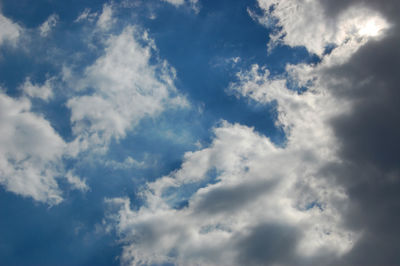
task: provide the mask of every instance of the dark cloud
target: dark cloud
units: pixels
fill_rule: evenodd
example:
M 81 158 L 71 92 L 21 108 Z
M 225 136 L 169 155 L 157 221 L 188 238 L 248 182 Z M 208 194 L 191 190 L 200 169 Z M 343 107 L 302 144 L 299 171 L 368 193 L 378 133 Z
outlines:
M 244 185 L 243 184 L 231 187 L 221 187 L 213 189 L 203 196 L 201 196 L 199 200 L 194 203 L 194 209 L 196 213 L 212 214 L 231 213 L 236 211 L 241 210 L 248 204 L 254 202 L 258 198 L 264 194 L 269 192 L 276 185 L 276 181 L 261 182 L 251 183 Z
M 392 25 L 385 38 L 381 40 L 370 41 L 352 56 L 348 63 L 329 69 L 325 74 L 325 78 L 341 82 L 330 87 L 334 95 L 339 98 L 344 98 L 353 102 L 352 110 L 349 114 L 332 119 L 331 123 L 340 145 L 340 155 L 344 162 L 340 165 L 331 165 L 324 169 L 336 176 L 339 182 L 346 187 L 350 200 L 350 207 L 345 221 L 347 226 L 362 232 L 362 236 L 351 252 L 341 259 L 336 265 L 400 265 L 400 248 L 398 241 L 400 234 L 400 165 L 400 71 L 400 34 L 398 30 L 400 6 L 400 1 L 331 1 L 323 0 L 327 13 L 334 14 L 356 3 L 366 5 L 380 11 Z
M 284 225 L 272 224 L 261 224 L 251 229 L 249 233 L 242 237 L 237 243 L 237 248 L 239 251 L 238 262 L 242 265 L 273 265 L 278 262 L 281 264 L 283 262 L 288 263 L 292 260 L 295 253 L 295 249 L 300 236 L 300 232 L 296 228 Z

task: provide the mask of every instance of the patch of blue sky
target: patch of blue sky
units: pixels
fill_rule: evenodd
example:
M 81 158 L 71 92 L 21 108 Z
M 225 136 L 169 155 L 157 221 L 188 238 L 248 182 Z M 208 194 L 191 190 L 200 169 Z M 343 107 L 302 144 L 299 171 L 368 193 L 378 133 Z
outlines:
M 37 0 L 34 3 L 29 0 L 21 0 L 17 1 L 7 0 L 2 0 L 2 10 L 3 14 L 12 19 L 21 22 L 29 28 L 36 27 L 43 23 L 52 13 L 57 13 L 63 21 L 71 22 L 75 20 L 78 14 L 86 8 L 90 8 L 95 11 L 100 11 L 105 1 L 103 0 L 88 0 L 80 1 L 82 0 L 59 1 Z
M 49 208 L 42 204 L 35 204 L 31 201 L 11 193 L 6 193 L 0 187 L 0 218 L 0 256 L 2 265 L 116 265 L 120 264 L 115 258 L 121 249 L 112 236 L 96 230 L 96 226 L 104 215 L 103 201 L 94 201 L 90 198 L 84 200 L 82 195 L 73 195 L 77 192 L 71 192 L 70 197 L 64 202 L 62 207 Z M 85 197 L 92 197 L 88 193 Z
M 331 54 L 332 51 L 336 48 L 337 48 L 337 45 L 333 43 L 332 44 L 328 44 L 325 48 L 323 55 L 327 55 Z
M 323 212 L 324 208 L 322 204 L 316 201 L 314 201 L 310 203 L 306 206 L 306 208 L 304 209 L 309 210 L 310 210 L 314 208 L 318 208 L 321 212 L 322 210 Z

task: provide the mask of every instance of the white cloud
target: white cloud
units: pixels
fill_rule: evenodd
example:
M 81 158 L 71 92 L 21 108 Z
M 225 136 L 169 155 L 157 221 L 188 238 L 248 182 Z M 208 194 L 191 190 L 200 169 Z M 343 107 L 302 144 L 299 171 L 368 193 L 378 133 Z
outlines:
M 102 12 L 100 15 L 97 22 L 97 26 L 101 29 L 103 30 L 107 30 L 110 29 L 110 28 L 114 22 L 112 5 L 106 4 L 105 5 L 104 3 Z
M 0 95 L 0 183 L 5 186 L 7 190 L 23 196 L 28 196 L 38 201 L 45 202 L 51 205 L 56 204 L 62 201 L 61 191 L 59 189 L 56 180 L 61 174 L 59 168 L 62 167 L 61 161 L 64 149 L 66 145 L 62 139 L 45 119 L 31 112 L 30 111 L 30 103 L 28 99 L 15 100 L 1 93 Z
M 78 138 L 71 146 L 75 153 L 82 149 L 97 147 L 105 151 L 110 140 L 113 139 L 118 140 L 126 136 L 127 131 L 132 130 L 142 118 L 155 116 L 161 113 L 166 107 L 171 108 L 188 104 L 185 99 L 177 95 L 174 85 L 175 71 L 165 62 L 160 62 L 154 65 L 149 62 L 155 47 L 153 41 L 145 34 L 140 35 L 139 31 L 133 27 L 127 27 L 119 36 L 110 36 L 106 43 L 106 47 L 104 55 L 97 59 L 95 63 L 86 69 L 77 89 L 83 90 L 87 88 L 95 89 L 92 94 L 75 97 L 69 100 L 67 105 L 71 110 L 71 121 L 73 125 L 73 132 Z
M 75 20 L 74 22 L 76 23 L 81 22 L 85 20 L 88 20 L 90 22 L 94 21 L 95 17 L 96 19 L 98 15 L 95 11 L 93 14 L 89 8 L 86 8 L 85 10 L 81 12 Z
M 33 84 L 30 79 L 31 78 L 27 78 L 24 83 L 20 88 L 24 93 L 26 95 L 33 98 L 39 98 L 43 100 L 47 101 L 53 97 L 53 92 L 52 83 L 54 80 L 54 78 L 47 79 L 44 84 L 40 85 L 36 84 Z
M 60 203 L 63 199 L 57 180 L 64 179 L 69 183 L 73 189 L 84 191 L 89 189 L 85 182 L 71 172 L 66 172 L 63 159 L 66 155 L 67 145 L 64 141 L 52 127 L 50 123 L 41 116 L 31 111 L 31 102 L 26 98 L 15 99 L 10 97 L 3 93 L 0 93 L 0 185 L 2 185 L 9 191 L 25 197 L 30 197 L 35 200 L 50 205 L 55 205 Z M 29 94 L 33 97 L 41 97 L 48 94 L 42 92 L 39 88 L 32 85 L 28 79 L 23 88 L 25 93 Z
M 66 174 L 66 178 L 68 182 L 72 185 L 72 187 L 76 189 L 84 192 L 89 190 L 89 189 L 88 185 L 87 185 L 85 180 L 83 180 L 79 177 L 75 175 L 72 171 L 68 171 Z
M 12 42 L 10 43 L 15 44 L 20 35 L 22 31 L 22 29 L 20 26 L 4 16 L 0 12 L 0 45 L 7 41 Z
M 40 35 L 43 37 L 47 37 L 52 30 L 57 24 L 59 19 L 59 16 L 56 14 L 51 14 L 46 21 L 41 25 L 39 29 L 40 31 Z
M 286 0 L 282 1 L 274 0 L 258 0 L 259 5 L 265 12 L 265 16 L 258 16 L 250 11 L 250 14 L 260 22 L 270 28 L 274 29 L 274 33 L 270 35 L 271 39 L 269 44 L 270 48 L 281 42 L 292 47 L 297 46 L 305 46 L 307 50 L 320 56 L 324 53 L 326 46 L 333 44 L 337 46 L 345 45 L 349 42 L 358 43 L 358 47 L 362 45 L 366 38 L 375 37 L 389 27 L 388 23 L 384 20 L 378 12 L 361 6 L 352 6 L 336 17 L 327 17 L 319 0 L 298 1 L 294 0 Z M 276 29 L 281 26 L 281 30 Z
M 121 207 L 115 217 L 117 230 L 125 244 L 121 262 L 130 265 L 170 262 L 179 265 L 240 265 L 240 258 L 246 251 L 246 246 L 241 244 L 258 226 L 283 225 L 291 230 L 277 237 L 281 239 L 293 229 L 295 238 L 293 251 L 288 247 L 281 247 L 271 239 L 263 239 L 264 252 L 270 244 L 278 254 L 285 248 L 287 259 L 292 265 L 296 260 L 300 264 L 325 252 L 339 256 L 351 249 L 357 235 L 342 228 L 340 210 L 346 203 L 346 196 L 341 189 L 319 177 L 319 168 L 330 158 L 321 150 L 312 146 L 289 143 L 287 148 L 278 148 L 265 137 L 259 135 L 248 127 L 224 123 L 215 130 L 215 137 L 210 147 L 185 155 L 184 162 L 179 170 L 152 183 L 142 193 L 147 203 L 137 211 L 131 210 L 129 199 L 115 199 L 107 201 Z M 177 209 L 173 206 L 179 206 L 185 187 L 208 180 L 212 172 L 216 172 L 217 184 L 211 183 L 197 190 L 194 195 L 188 197 L 188 207 Z M 293 252 L 293 257 L 287 256 Z
M 167 0 L 163 0 L 161 1 L 167 2 L 177 7 L 186 4 L 190 5 L 194 12 L 198 13 L 200 10 L 198 2 L 198 0 Z
M 286 88 L 284 79 L 270 80 L 268 70 L 255 65 L 250 70 L 238 73 L 239 81 L 229 88 L 262 103 L 277 101 L 278 122 L 287 132 L 287 142 L 284 148 L 278 147 L 267 138 L 258 134 L 251 128 L 226 122 L 214 129 L 215 137 L 211 145 L 199 151 L 187 153 L 180 169 L 147 185 L 142 194 L 146 204 L 136 211 L 132 210 L 128 199 L 107 200 L 120 206 L 118 214 L 113 217 L 117 231 L 126 244 L 122 256 L 122 262 L 130 265 L 169 262 L 179 265 L 240 265 L 243 258 L 246 262 L 267 259 L 272 260 L 257 262 L 263 264 L 282 263 L 286 265 L 318 265 L 341 256 L 350 250 L 360 235 L 344 228 L 342 214 L 348 203 L 344 189 L 324 176 L 321 171 L 327 164 L 340 161 L 336 156 L 337 144 L 327 121 L 333 116 L 345 111 L 345 103 L 338 102 L 323 90 L 314 89 L 300 95 Z M 249 246 L 254 245 L 255 241 L 266 249 L 252 254 Z M 197 187 L 193 195 L 187 196 L 186 188 Z M 262 257 L 271 248 L 277 255 Z M 289 239 L 287 244 L 278 244 L 285 239 Z M 217 182 L 209 182 L 215 174 Z M 258 234 L 265 234 L 259 239 L 254 241 Z M 178 208 L 185 205 L 187 199 L 187 207 Z
M 186 2 L 183 0 L 162 0 L 164 1 L 174 5 L 177 6 L 184 4 Z

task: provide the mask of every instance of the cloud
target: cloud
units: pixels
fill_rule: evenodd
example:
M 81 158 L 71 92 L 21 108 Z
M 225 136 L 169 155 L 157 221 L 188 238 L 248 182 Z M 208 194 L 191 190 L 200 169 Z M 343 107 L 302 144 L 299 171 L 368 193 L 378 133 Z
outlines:
M 305 12 L 307 4 L 316 5 L 324 15 L 322 25 L 329 23 L 336 29 L 340 29 L 339 25 L 351 25 L 350 21 L 359 21 L 354 31 L 347 31 L 345 42 L 335 41 L 335 47 L 331 53 L 321 55 L 322 47 L 332 35 L 329 30 L 310 31 L 316 38 L 309 36 L 309 42 L 305 39 L 295 43 L 296 34 L 304 34 L 301 30 L 292 36 L 292 30 L 287 30 L 283 42 L 290 45 L 303 45 L 309 50 L 320 54 L 322 60 L 317 66 L 305 65 L 287 66 L 289 81 L 301 86 L 307 83 L 311 90 L 323 89 L 334 99 L 342 105 L 342 112 L 337 113 L 327 120 L 326 126 L 332 129 L 336 139 L 337 155 L 340 161 L 335 163 L 329 163 L 321 169 L 321 174 L 326 177 L 336 179 L 345 190 L 351 204 L 349 210 L 344 213 L 346 227 L 363 232 L 351 251 L 332 264 L 335 265 L 395 265 L 400 263 L 396 244 L 399 231 L 397 225 L 400 220 L 397 203 L 399 199 L 398 192 L 400 188 L 400 175 L 398 151 L 400 147 L 398 139 L 399 131 L 398 121 L 400 112 L 398 85 L 400 81 L 396 72 L 400 63 L 400 55 L 397 48 L 400 44 L 398 11 L 400 7 L 399 1 L 357 1 L 350 1 L 310 1 L 303 7 L 289 1 L 281 1 L 273 13 L 279 21 L 282 17 L 285 22 L 279 24 L 285 29 L 294 29 L 301 25 L 306 13 L 302 14 L 298 25 L 288 16 L 289 12 Z M 366 15 L 358 18 L 356 8 Z M 338 36 L 344 31 L 336 30 L 334 36 Z M 379 252 L 374 245 L 380 246 Z M 313 20 L 313 13 L 308 19 Z M 354 13 L 353 18 L 347 16 Z M 287 4 L 287 9 L 281 8 Z M 346 24 L 346 15 L 349 19 Z
M 52 83 L 54 80 L 54 78 L 47 79 L 43 85 L 33 84 L 30 79 L 31 78 L 26 78 L 24 84 L 20 86 L 20 90 L 22 90 L 26 96 L 34 98 L 39 98 L 46 101 L 50 100 L 53 96 L 53 92 Z
M 102 12 L 100 15 L 97 21 L 97 27 L 103 30 L 107 30 L 110 29 L 110 28 L 114 22 L 113 13 L 113 6 L 110 4 L 105 4 L 104 3 Z M 90 15 L 89 13 L 88 16 Z
M 66 174 L 66 178 L 68 182 L 69 183 L 71 184 L 73 188 L 84 192 L 89 190 L 89 189 L 88 185 L 87 185 L 85 180 L 83 180 L 79 177 L 75 175 L 72 171 L 68 171 Z
M 186 2 L 183 0 L 162 0 L 164 1 L 174 5 L 177 6 L 184 4 Z
M 55 26 L 57 25 L 59 18 L 60 17 L 56 14 L 53 14 L 48 17 L 48 19 L 39 27 L 40 33 L 40 35 L 43 37 L 47 37 Z
M 110 218 L 125 245 L 121 263 L 133 265 L 142 263 L 148 265 L 169 262 L 180 265 L 196 264 L 203 265 L 256 265 L 268 263 L 280 263 L 286 265 L 319 265 L 323 261 L 331 261 L 349 251 L 358 237 L 358 233 L 344 228 L 342 222 L 344 218 L 340 212 L 346 209 L 347 197 L 342 188 L 329 180 L 321 178 L 319 174 L 321 167 L 336 160 L 326 149 L 331 140 L 326 137 L 315 143 L 310 143 L 298 136 L 294 127 L 299 127 L 298 132 L 306 131 L 315 133 L 314 139 L 322 129 L 319 124 L 295 124 L 292 128 L 291 139 L 285 148 L 276 147 L 269 139 L 256 133 L 252 128 L 225 122 L 220 126 L 214 129 L 215 137 L 211 145 L 199 151 L 187 153 L 180 169 L 147 185 L 141 193 L 146 204 L 137 210 L 131 208 L 129 199 L 111 199 L 107 201 L 117 206 L 118 213 Z
M 13 98 L 3 93 L 0 93 L 0 185 L 2 185 L 9 191 L 24 197 L 29 197 L 39 202 L 45 203 L 49 205 L 57 205 L 63 201 L 62 191 L 59 186 L 59 181 L 64 180 L 70 184 L 72 188 L 85 192 L 90 189 L 85 181 L 71 171 L 67 171 L 64 160 L 68 155 L 68 145 L 45 118 L 38 114 L 32 112 L 32 103 L 28 98 L 22 97 L 18 99 Z M 41 87 L 33 85 L 28 78 L 22 87 L 26 95 L 33 97 L 37 97 L 47 100 L 49 95 L 45 84 Z M 52 78 L 45 83 L 51 82 Z
M 161 0 L 167 2 L 176 6 L 179 6 L 185 4 L 185 1 L 185 0 Z M 195 6 L 198 2 L 198 0 L 190 0 L 186 1 L 187 3 L 188 1 L 191 5 Z
M 155 46 L 145 31 L 142 35 L 137 28 L 128 26 L 118 35 L 112 35 L 106 41 L 106 47 L 103 55 L 96 60 L 93 65 L 87 67 L 82 77 L 72 77 L 78 79 L 77 88 L 83 92 L 90 87 L 93 92 L 74 97 L 68 100 L 67 105 L 71 112 L 71 121 L 73 125 L 73 131 L 77 139 L 71 147 L 76 150 L 96 147 L 105 151 L 109 142 L 113 139 L 118 140 L 125 137 L 128 131 L 132 130 L 143 118 L 156 116 L 167 108 L 181 107 L 187 105 L 186 99 L 178 94 L 174 85 L 175 71 L 164 61 L 159 61 L 154 64 L 150 63 Z
M 96 20 L 96 24 L 97 28 L 98 29 L 102 31 L 107 31 L 111 29 L 116 20 L 113 16 L 116 8 L 116 4 L 115 3 L 111 3 L 107 4 L 108 3 L 104 4 L 102 10 L 100 14 L 97 12 L 91 12 L 91 8 L 85 8 L 78 16 L 74 21 L 76 23 L 83 22 L 85 21 L 92 22 Z
M 62 139 L 45 119 L 35 114 L 30 111 L 31 105 L 28 99 L 15 100 L 2 93 L 0 96 L 0 133 L 0 182 L 7 190 L 26 197 L 28 196 L 38 201 L 47 203 L 51 205 L 61 203 L 62 197 L 56 181 L 56 177 L 60 177 L 62 173 L 59 168 L 62 167 L 61 161 L 64 149 L 66 145 Z
M 90 22 L 94 21 L 95 18 L 97 18 L 98 14 L 94 12 L 93 14 L 89 8 L 86 8 L 81 12 L 75 20 L 74 22 L 76 23 L 81 22 L 87 20 Z
M 317 0 L 307 1 L 285 0 L 287 1 L 269 0 L 258 0 L 258 4 L 265 11 L 265 16 L 258 16 L 250 11 L 250 15 L 266 26 L 274 29 L 270 36 L 271 40 L 269 44 L 270 49 L 280 43 L 291 46 L 304 46 L 307 50 L 320 56 L 324 54 L 326 48 L 330 45 L 341 46 L 354 39 L 376 36 L 389 27 L 387 23 L 376 10 L 368 8 L 363 5 L 352 5 L 347 8 L 334 17 L 327 16 L 322 3 Z
M 193 10 L 197 13 L 200 11 L 199 5 L 199 1 L 197 0 L 167 0 L 163 0 L 161 1 L 167 2 L 177 7 L 186 4 L 190 5 Z
M 17 24 L 4 16 L 4 15 L 0 13 L 0 44 L 1 46 L 4 42 L 8 41 L 13 44 L 15 44 L 22 32 L 22 28 Z
M 398 85 L 400 81 L 396 71 L 400 65 L 400 54 L 397 48 L 400 44 L 399 25 L 400 20 L 396 14 L 400 8 L 400 4 L 395 1 L 368 1 L 367 5 L 380 11 L 386 18 L 392 26 L 383 39 L 369 42 L 355 53 L 345 64 L 327 69 L 322 74 L 332 91 L 338 98 L 352 100 L 352 109 L 347 115 L 335 117 L 331 123 L 335 133 L 339 139 L 341 144 L 340 154 L 348 163 L 348 167 L 341 170 L 340 180 L 347 188 L 351 197 L 353 205 L 348 217 L 347 223 L 352 227 L 363 228 L 366 232 L 353 251 L 339 263 L 343 265 L 395 265 L 399 263 L 399 258 L 395 239 L 400 233 L 397 225 L 400 220 L 398 209 L 400 183 L 399 150 L 400 146 L 398 135 L 400 131 L 398 123 L 400 111 Z M 377 251 L 370 243 L 375 243 L 382 247 L 381 251 Z M 337 166 L 331 166 L 329 172 L 337 170 Z

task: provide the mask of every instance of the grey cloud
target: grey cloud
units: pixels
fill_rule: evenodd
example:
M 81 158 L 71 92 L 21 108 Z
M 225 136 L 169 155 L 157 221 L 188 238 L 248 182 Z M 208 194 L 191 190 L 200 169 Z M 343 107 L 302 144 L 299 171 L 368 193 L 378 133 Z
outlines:
M 273 224 L 261 224 L 253 228 L 238 241 L 237 242 L 237 247 L 240 252 L 238 255 L 237 261 L 242 265 L 273 265 L 276 263 L 282 264 L 283 261 L 286 265 L 295 255 L 295 250 L 297 242 L 300 236 L 300 232 L 296 228 L 285 225 Z
M 340 154 L 345 164 L 327 166 L 326 170 L 336 177 L 346 188 L 351 204 L 346 217 L 346 225 L 363 232 L 362 238 L 357 242 L 352 251 L 333 265 L 400 265 L 400 249 L 398 244 L 400 217 L 400 143 L 399 139 L 400 133 L 400 77 L 399 73 L 400 65 L 400 44 L 399 23 L 400 1 L 322 1 L 328 13 L 334 14 L 349 5 L 356 3 L 366 5 L 380 11 L 393 26 L 384 39 L 369 42 L 354 54 L 346 64 L 328 69 L 323 77 L 328 80 L 335 80 L 336 84 L 329 86 L 336 97 L 352 101 L 352 111 L 347 115 L 334 118 L 330 123 L 340 144 Z
M 194 211 L 199 213 L 212 214 L 221 214 L 233 212 L 240 210 L 248 204 L 253 202 L 259 197 L 273 189 L 276 182 L 272 181 L 263 182 L 259 182 L 246 184 L 237 185 L 233 187 L 220 187 L 212 189 L 205 194 L 200 197 L 194 204 Z

